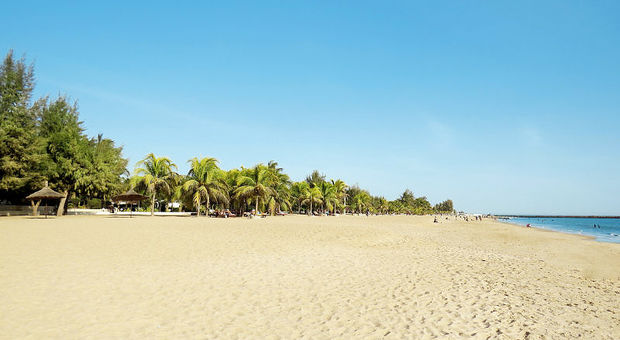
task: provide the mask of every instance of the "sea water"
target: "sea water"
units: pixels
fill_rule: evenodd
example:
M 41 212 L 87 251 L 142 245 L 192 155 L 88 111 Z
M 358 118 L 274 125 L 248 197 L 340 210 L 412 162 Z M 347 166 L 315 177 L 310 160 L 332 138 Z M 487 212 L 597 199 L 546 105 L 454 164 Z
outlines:
M 597 241 L 606 242 L 620 243 L 620 218 L 572 218 L 550 217 L 527 217 L 513 217 L 508 219 L 508 222 L 524 226 L 529 224 L 533 227 L 568 233 L 578 234 L 582 235 L 593 236 Z

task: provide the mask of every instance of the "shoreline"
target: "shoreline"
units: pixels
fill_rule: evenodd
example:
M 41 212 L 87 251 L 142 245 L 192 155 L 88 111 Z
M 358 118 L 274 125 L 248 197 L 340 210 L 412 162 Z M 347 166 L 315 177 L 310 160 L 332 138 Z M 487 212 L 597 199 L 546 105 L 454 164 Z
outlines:
M 593 241 L 598 243 L 613 244 L 618 244 L 615 242 L 609 242 L 601 241 L 597 240 L 595 236 L 567 232 L 551 229 L 535 226 L 527 227 L 523 225 L 518 224 L 505 221 L 498 221 L 497 222 L 513 227 L 517 226 L 523 228 L 528 229 L 545 232 L 557 233 L 563 235 L 575 236 L 583 240 L 588 240 Z
M 620 244 L 620 242 L 609 241 L 604 239 L 600 239 L 599 236 L 583 234 L 576 232 L 572 232 L 560 230 L 533 225 L 531 225 L 530 229 L 533 229 L 541 231 L 554 232 L 566 235 L 572 235 L 580 237 L 586 240 L 591 240 L 595 242 L 601 243 L 612 244 Z M 511 220 L 503 220 L 497 219 L 496 222 L 502 223 L 513 226 L 518 226 L 524 228 L 529 228 L 523 225 L 516 223 L 508 222 Z
M 509 215 L 504 214 L 500 215 L 492 215 L 498 218 L 508 218 L 512 217 L 521 218 L 581 218 L 604 219 L 620 219 L 620 216 L 613 216 L 605 215 L 601 216 L 593 215 L 586 215 L 582 216 L 576 215 Z

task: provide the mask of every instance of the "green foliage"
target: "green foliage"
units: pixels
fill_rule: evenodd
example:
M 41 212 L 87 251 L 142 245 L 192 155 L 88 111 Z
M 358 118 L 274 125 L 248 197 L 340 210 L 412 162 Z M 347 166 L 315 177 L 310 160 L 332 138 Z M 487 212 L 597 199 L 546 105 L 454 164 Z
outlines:
M 435 211 L 443 213 L 452 213 L 454 210 L 454 208 L 452 200 L 449 199 L 437 204 L 434 206 Z
M 243 199 L 248 203 L 253 202 L 255 206 L 255 211 L 259 213 L 259 204 L 263 207 L 271 196 L 275 195 L 275 191 L 272 187 L 274 179 L 269 168 L 260 163 L 251 169 L 241 168 L 241 174 L 237 180 L 237 188 L 235 191 L 235 199 Z
M 84 175 L 76 181 L 76 187 L 79 193 L 85 196 L 94 196 L 103 198 L 105 200 L 113 195 L 121 192 L 123 187 L 122 176 L 127 174 L 127 160 L 122 157 L 122 147 L 116 147 L 112 140 L 104 138 L 102 134 L 99 134 L 96 139 L 92 139 L 88 141 L 88 150 L 86 162 L 87 168 Z
M 388 201 L 385 197 L 375 196 L 357 186 L 348 186 L 341 180 L 328 180 L 316 170 L 303 181 L 292 182 L 279 166 L 277 162 L 271 161 L 266 165 L 258 164 L 251 168 L 239 168 L 226 171 L 219 168 L 215 158 L 194 158 L 189 161 L 191 168 L 187 176 L 182 176 L 176 181 L 180 189 L 179 193 L 174 195 L 175 199 L 201 213 L 211 208 L 220 209 L 230 209 L 239 213 L 253 209 L 259 212 L 269 211 L 272 215 L 281 211 L 294 211 L 301 213 L 303 209 L 307 214 L 345 212 L 388 214 L 428 214 L 436 211 L 429 202 L 426 197 L 415 197 L 410 190 L 406 190 L 398 200 Z M 141 162 L 148 164 L 147 168 L 155 172 L 157 160 L 164 162 L 151 154 Z M 173 163 L 166 157 L 161 175 L 168 173 L 171 177 L 174 172 L 168 172 L 168 165 Z M 164 181 L 171 188 L 170 181 Z M 135 182 L 139 177 L 133 177 Z
M 335 207 L 338 202 L 338 198 L 333 184 L 329 182 L 324 181 L 319 183 L 316 187 L 319 188 L 322 207 L 323 212 L 328 211 L 333 212 Z
M 314 208 L 316 204 L 322 204 L 323 202 L 322 198 L 322 194 L 318 186 L 313 186 L 307 182 L 301 182 L 299 185 L 299 190 L 300 190 L 298 199 L 301 206 L 306 206 L 308 215 L 315 213 L 314 212 Z
M 430 203 L 427 199 L 426 197 L 420 197 L 415 199 L 414 206 L 414 213 L 417 214 L 427 214 L 432 213 L 432 207 Z
M 358 212 L 359 213 L 363 213 L 367 210 L 371 208 L 371 197 L 367 191 L 361 191 L 355 195 L 352 200 L 354 211 Z
M 103 208 L 102 201 L 101 199 L 97 198 L 91 198 L 93 199 L 89 199 L 87 203 L 87 208 L 90 209 L 98 209 Z
M 415 206 L 415 199 L 414 195 L 412 191 L 408 189 L 406 189 L 401 196 L 399 200 L 403 205 L 411 207 Z
M 384 214 L 389 212 L 389 202 L 383 197 L 376 197 L 378 198 L 373 198 L 373 205 L 377 213 Z
M 182 187 L 184 191 L 191 195 L 193 204 L 197 211 L 197 215 L 200 216 L 200 208 L 203 202 L 205 202 L 205 209 L 209 209 L 211 199 L 228 204 L 227 189 L 225 179 L 217 165 L 217 159 L 205 157 L 201 159 L 194 158 L 189 161 L 191 165 L 188 175 Z
M 47 170 L 46 174 L 52 188 L 61 191 L 77 191 L 78 185 L 83 185 L 87 181 L 84 177 L 88 176 L 90 164 L 89 160 L 91 151 L 88 139 L 83 133 L 82 123 L 78 119 L 77 105 L 69 103 L 65 97 L 61 97 L 50 103 L 47 98 L 39 101 L 41 136 L 44 141 L 46 151 L 50 161 L 47 165 Z
M 295 182 L 291 184 L 290 192 L 291 196 L 291 200 L 293 208 L 297 207 L 297 212 L 300 213 L 303 206 L 302 203 L 304 199 L 306 189 L 309 189 L 309 184 L 306 182 Z
M 80 199 L 76 197 L 73 197 L 68 200 L 68 207 L 71 208 L 78 208 L 80 203 Z
M 151 215 L 154 215 L 155 200 L 157 192 L 172 193 L 172 190 L 178 177 L 174 172 L 177 168 L 175 164 L 167 157 L 156 157 L 152 152 L 136 164 L 135 176 L 132 179 L 131 183 L 135 185 L 145 185 L 147 193 L 151 194 L 151 208 L 150 206 Z
M 48 180 L 53 189 L 70 193 L 86 200 L 93 197 L 98 197 L 104 199 L 121 190 L 122 182 L 121 175 L 125 174 L 127 162 L 122 156 L 122 149 L 114 146 L 114 142 L 99 135 L 96 139 L 87 137 L 80 121 L 77 106 L 65 97 L 55 99 L 41 98 L 31 105 L 31 96 L 34 86 L 33 66 L 26 66 L 24 59 L 15 61 L 10 51 L 0 68 L 0 195 L 12 201 L 21 202 L 25 196 L 43 185 L 44 180 Z
M 339 179 L 337 180 L 333 180 L 331 181 L 337 201 L 335 205 L 335 209 L 337 209 L 342 212 L 347 209 L 346 208 L 346 201 L 348 197 L 346 190 L 348 186 L 347 186 L 345 182 Z
M 324 174 L 320 174 L 319 170 L 314 170 L 311 174 L 306 177 L 306 182 L 312 187 L 318 186 L 324 182 L 326 177 Z
M 15 60 L 11 50 L 5 58 L 0 68 L 0 197 L 13 201 L 19 201 L 26 195 L 42 185 L 44 179 L 42 166 L 45 160 L 45 155 L 42 141 L 38 135 L 38 128 L 36 112 L 31 105 L 31 96 L 34 86 L 34 75 L 32 66 L 27 66 L 24 59 Z
M 273 216 L 278 211 L 287 211 L 292 207 L 291 200 L 291 193 L 290 186 L 291 182 L 289 176 L 283 173 L 283 168 L 278 167 L 278 163 L 272 160 L 267 165 L 270 180 L 269 184 L 273 191 L 273 193 L 267 201 L 268 209 Z
M 229 198 L 230 206 L 229 204 L 230 209 L 240 212 L 244 210 L 247 204 L 245 198 L 235 197 L 235 193 L 238 187 L 238 183 L 243 182 L 239 179 L 244 175 L 240 169 L 232 169 L 224 173 L 223 177 L 226 184 L 227 191 L 227 195 L 230 199 Z

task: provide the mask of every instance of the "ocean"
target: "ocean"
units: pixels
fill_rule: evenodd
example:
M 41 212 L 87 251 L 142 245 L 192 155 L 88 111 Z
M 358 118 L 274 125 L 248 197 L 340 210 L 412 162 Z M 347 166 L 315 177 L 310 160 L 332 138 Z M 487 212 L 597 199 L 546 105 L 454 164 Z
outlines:
M 592 236 L 598 241 L 605 242 L 620 243 L 620 218 L 572 218 L 550 217 L 527 217 L 511 217 L 506 222 L 524 226 L 529 224 L 533 227 L 568 233 Z M 595 225 L 600 226 L 600 228 L 593 226 Z

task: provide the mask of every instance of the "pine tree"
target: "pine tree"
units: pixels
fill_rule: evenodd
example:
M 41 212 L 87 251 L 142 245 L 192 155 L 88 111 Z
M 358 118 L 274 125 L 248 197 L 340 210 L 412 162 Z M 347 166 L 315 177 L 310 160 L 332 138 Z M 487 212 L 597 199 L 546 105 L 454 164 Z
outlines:
M 77 104 L 70 104 L 67 98 L 61 97 L 48 104 L 46 99 L 41 100 L 41 136 L 45 141 L 45 147 L 51 162 L 46 171 L 52 188 L 65 194 L 67 199 L 71 192 L 77 192 L 80 188 L 85 186 L 89 180 L 89 170 L 92 166 L 92 148 L 90 142 L 83 133 L 82 122 L 79 121 Z M 59 216 L 63 213 L 65 199 L 61 199 L 58 211 Z
M 14 203 L 22 200 L 26 193 L 40 186 L 43 182 L 43 171 L 42 167 L 45 157 L 42 141 L 38 138 L 36 110 L 31 106 L 31 97 L 34 85 L 34 75 L 32 66 L 27 66 L 24 59 L 15 60 L 10 50 L 0 67 L 0 196 Z

